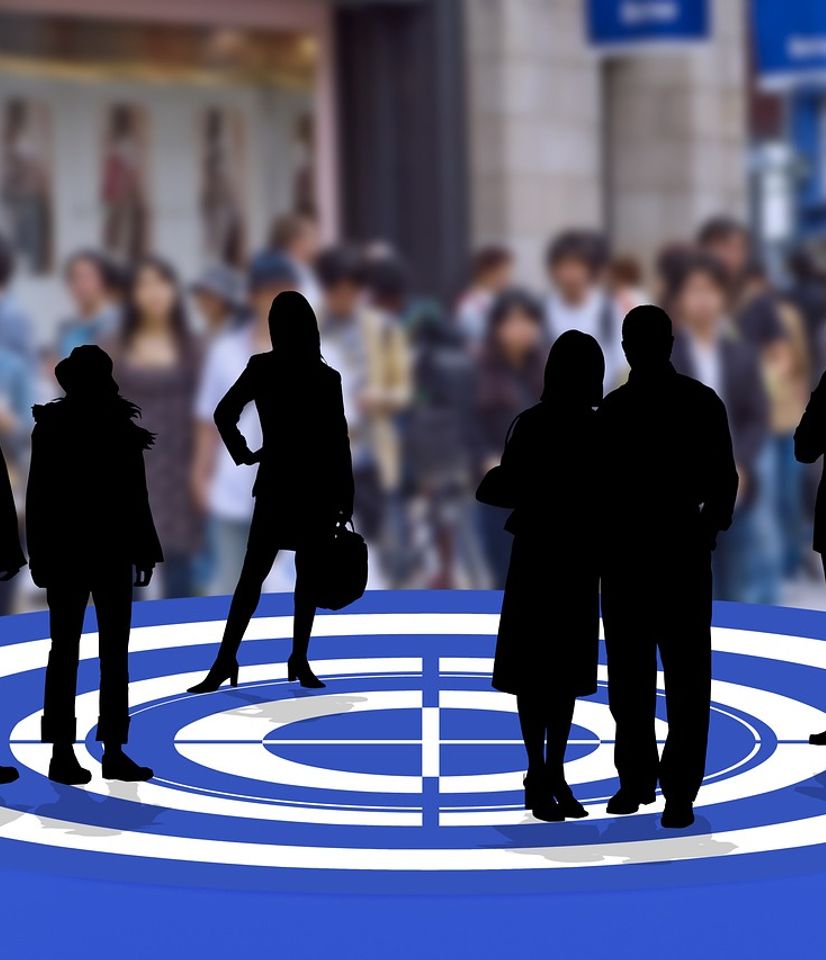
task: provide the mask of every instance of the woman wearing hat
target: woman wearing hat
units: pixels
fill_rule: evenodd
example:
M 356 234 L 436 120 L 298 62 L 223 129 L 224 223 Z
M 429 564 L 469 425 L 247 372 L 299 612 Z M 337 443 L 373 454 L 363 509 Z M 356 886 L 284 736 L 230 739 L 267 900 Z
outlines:
M 34 426 L 26 512 L 31 574 L 37 586 L 46 587 L 52 643 L 46 674 L 42 740 L 54 744 L 49 779 L 66 784 L 87 784 L 92 775 L 79 765 L 72 746 L 76 738 L 75 701 L 80 639 L 86 606 L 91 594 L 98 623 L 101 679 L 97 739 L 105 744 L 102 765 L 104 778 L 131 781 L 150 779 L 152 771 L 135 763 L 122 751 L 128 737 L 128 656 L 133 578 L 135 587 L 149 584 L 155 564 L 163 559 L 148 500 L 143 453 L 153 444 L 153 435 L 135 423 L 140 410 L 120 395 L 112 374 L 112 360 L 99 346 L 79 346 L 56 367 L 55 375 L 66 397 L 34 407 Z

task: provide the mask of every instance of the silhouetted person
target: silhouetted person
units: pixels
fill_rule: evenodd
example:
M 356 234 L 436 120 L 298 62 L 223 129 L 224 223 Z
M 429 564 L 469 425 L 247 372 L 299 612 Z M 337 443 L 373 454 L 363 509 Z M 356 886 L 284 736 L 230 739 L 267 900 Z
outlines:
M 693 803 L 704 775 L 708 731 L 711 672 L 711 554 L 718 533 L 730 526 L 738 481 L 725 407 L 711 388 L 676 372 L 670 361 L 673 342 L 671 320 L 661 308 L 648 305 L 630 310 L 623 323 L 623 348 L 631 368 L 628 383 L 607 395 L 598 413 L 602 458 L 603 555 L 602 602 L 608 660 L 609 705 L 616 724 L 615 760 L 621 787 L 608 804 L 609 813 L 628 814 L 653 801 L 658 778 L 666 800 L 663 827 L 687 827 L 693 822 Z M 669 733 L 660 761 L 655 732 L 657 651 L 664 670 Z
M 99 632 L 100 702 L 96 737 L 105 744 L 102 765 L 104 778 L 131 781 L 148 780 L 153 770 L 136 765 L 122 750 L 128 738 L 128 643 L 130 634 L 133 576 L 135 587 L 149 584 L 154 566 L 163 559 L 150 508 L 145 478 L 144 451 L 152 445 L 154 435 L 134 422 L 140 410 L 118 392 L 109 355 L 95 345 L 78 346 L 56 367 L 55 375 L 66 397 L 34 408 L 35 421 L 26 508 L 31 573 L 36 584 L 47 589 L 52 644 L 46 672 L 42 740 L 54 744 L 48 777 L 60 783 L 87 784 L 92 775 L 80 766 L 72 749 L 76 738 L 75 700 L 80 638 L 90 593 L 95 605 Z
M 10 581 L 26 563 L 25 557 L 21 548 L 16 510 L 6 462 L 0 450 L 0 582 Z M 0 766 L 0 784 L 6 784 L 17 780 L 19 775 L 17 769 L 12 766 Z
M 307 561 L 339 523 L 347 521 L 352 515 L 354 493 L 351 457 L 339 374 L 322 360 L 317 319 L 307 300 L 299 292 L 287 291 L 274 298 L 268 319 L 273 351 L 255 356 L 215 409 L 215 421 L 224 443 L 237 465 L 260 464 L 254 488 L 255 507 L 242 571 L 231 604 L 222 643 L 214 663 L 204 681 L 191 688 L 191 692 L 210 692 L 227 680 L 237 684 L 237 650 L 260 598 L 262 586 L 280 549 L 296 551 L 293 646 L 288 663 L 288 676 L 307 687 L 324 687 L 309 666 L 307 655 L 315 608 Z M 261 423 L 264 444 L 259 451 L 251 451 L 237 425 L 242 412 L 249 403 L 255 403 Z
M 541 401 L 518 416 L 504 451 L 500 468 L 513 509 L 505 528 L 514 535 L 499 628 L 493 674 L 493 687 L 515 695 L 528 758 L 528 769 L 525 781 L 525 806 L 543 821 L 588 816 L 565 781 L 563 763 L 576 697 L 596 692 L 599 621 L 596 490 L 597 482 L 596 420 L 593 408 L 601 401 L 605 359 L 595 338 L 577 331 L 567 331 L 557 339 L 548 356 Z
M 801 420 L 794 434 L 794 447 L 796 459 L 802 463 L 815 463 L 826 451 L 826 373 L 824 373 L 811 396 Z M 821 475 L 817 491 L 814 523 L 813 548 L 820 556 L 826 573 L 826 476 Z M 810 735 L 809 742 L 816 745 L 826 745 L 826 731 Z

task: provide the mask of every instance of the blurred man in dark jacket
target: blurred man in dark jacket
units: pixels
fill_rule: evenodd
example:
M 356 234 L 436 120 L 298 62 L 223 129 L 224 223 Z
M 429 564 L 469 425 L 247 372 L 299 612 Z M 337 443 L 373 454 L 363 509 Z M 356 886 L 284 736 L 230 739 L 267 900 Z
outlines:
M 771 493 L 760 480 L 758 465 L 769 436 L 768 404 L 756 349 L 733 330 L 726 313 L 727 281 L 725 271 L 714 257 L 700 253 L 686 259 L 680 271 L 673 277 L 669 295 L 677 330 L 672 359 L 675 369 L 711 387 L 726 404 L 739 478 L 739 500 L 732 527 L 714 555 L 715 596 L 724 599 L 757 602 L 771 602 L 779 585 L 779 563 L 773 563 L 767 573 L 768 558 L 779 557 L 779 529 L 767 529 L 759 508 Z

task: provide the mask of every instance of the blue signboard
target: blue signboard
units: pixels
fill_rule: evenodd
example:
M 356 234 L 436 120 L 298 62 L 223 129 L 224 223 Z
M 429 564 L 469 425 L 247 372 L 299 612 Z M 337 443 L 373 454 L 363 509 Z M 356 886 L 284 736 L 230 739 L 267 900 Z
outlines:
M 708 38 L 710 30 L 709 0 L 588 0 L 586 11 L 588 36 L 590 43 L 598 47 L 609 47 L 647 43 L 703 40 Z
M 822 0 L 753 0 L 752 6 L 758 68 L 761 78 L 765 83 L 778 85 L 803 84 L 814 82 L 826 83 L 826 2 Z

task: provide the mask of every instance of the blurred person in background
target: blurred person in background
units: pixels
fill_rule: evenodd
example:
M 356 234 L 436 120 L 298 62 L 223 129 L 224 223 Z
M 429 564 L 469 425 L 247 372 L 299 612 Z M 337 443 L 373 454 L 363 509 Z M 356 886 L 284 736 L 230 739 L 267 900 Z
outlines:
M 823 333 L 826 329 L 826 277 L 819 267 L 812 252 L 802 245 L 792 251 L 787 260 L 787 265 L 790 281 L 785 293 L 785 299 L 796 308 L 803 321 L 807 338 L 809 354 L 811 359 L 810 376 L 816 377 L 818 371 L 826 367 L 826 338 Z
M 413 332 L 414 364 L 414 392 L 406 436 L 406 452 L 414 498 L 421 510 L 427 531 L 427 543 L 435 557 L 435 568 L 427 583 L 430 589 L 456 588 L 459 570 L 469 587 L 480 588 L 486 585 L 486 572 L 476 529 L 473 486 L 479 473 L 479 442 L 475 404 L 476 380 L 475 364 L 460 332 L 440 307 L 435 306 L 420 318 Z
M 245 320 L 247 308 L 244 279 L 239 271 L 224 264 L 214 264 L 207 267 L 189 287 L 198 313 L 203 321 L 207 338 L 214 338 L 224 331 L 237 326 Z
M 767 283 L 757 292 L 748 284 L 748 271 L 752 258 L 752 239 L 748 228 L 738 220 L 725 216 L 715 216 L 706 221 L 699 230 L 697 240 L 700 248 L 718 259 L 725 270 L 729 286 L 729 313 L 740 336 L 754 347 L 758 354 L 761 377 L 768 383 L 773 370 L 782 369 L 788 348 L 787 334 L 780 316 L 778 293 Z M 774 492 L 777 474 L 776 451 L 771 443 L 765 442 L 752 468 L 754 495 L 752 503 L 753 521 L 762 550 L 754 558 L 755 565 L 763 571 L 757 577 L 766 587 L 776 582 L 781 561 L 780 531 L 775 509 L 777 498 Z M 760 590 L 761 602 L 776 602 L 776 588 Z
M 254 503 L 252 492 L 256 471 L 237 467 L 220 439 L 214 420 L 214 412 L 218 403 L 242 373 L 252 355 L 269 351 L 271 347 L 268 319 L 272 301 L 280 292 L 297 288 L 298 278 L 289 260 L 279 252 L 266 250 L 253 257 L 248 270 L 248 285 L 251 313 L 250 321 L 237 328 L 229 328 L 214 339 L 208 349 L 195 401 L 195 452 L 192 475 L 192 483 L 196 505 L 208 518 L 210 550 L 213 568 L 210 591 L 222 595 L 234 592 L 245 553 Z M 262 441 L 260 422 L 254 407 L 250 404 L 241 415 L 239 427 L 253 449 L 258 449 Z
M 652 298 L 652 302 L 662 306 L 668 302 L 669 293 L 673 287 L 679 280 L 686 261 L 691 259 L 696 251 L 695 247 L 691 244 L 679 242 L 670 242 L 660 248 L 655 259 Z
M 794 453 L 794 432 L 803 414 L 808 396 L 811 379 L 809 340 L 805 321 L 797 306 L 789 298 L 781 297 L 776 300 L 776 308 L 785 336 L 764 359 L 764 376 L 769 402 L 770 445 L 772 449 L 771 462 L 774 472 L 767 486 L 766 496 L 771 498 L 773 515 L 779 525 L 781 566 L 783 577 L 790 580 L 798 571 L 805 537 L 803 515 L 803 473 Z M 742 298 L 745 302 L 765 295 L 771 288 L 765 268 L 759 261 L 752 261 L 745 270 Z
M 778 554 L 777 530 L 761 526 L 760 509 L 767 494 L 756 473 L 756 465 L 768 439 L 768 403 L 754 346 L 736 334 L 727 312 L 729 284 L 726 270 L 717 258 L 699 251 L 684 261 L 681 272 L 673 277 L 667 303 L 675 319 L 676 336 L 672 356 L 674 369 L 709 386 L 724 402 L 727 409 L 739 479 L 738 499 L 731 528 L 720 541 L 713 555 L 714 584 L 715 596 L 721 599 L 768 603 L 775 602 L 779 586 L 779 564 L 770 559 Z
M 780 344 L 786 335 L 778 313 L 776 294 L 768 284 L 758 295 L 749 295 L 746 286 L 747 270 L 752 258 L 751 237 L 747 228 L 736 219 L 724 216 L 715 216 L 706 221 L 698 231 L 697 242 L 700 248 L 718 259 L 724 268 L 729 286 L 730 312 L 740 334 L 760 352 L 761 360 Z
M 61 322 L 56 335 L 56 360 L 66 358 L 76 346 L 97 344 L 115 334 L 119 324 L 120 311 L 113 299 L 112 282 L 112 268 L 104 254 L 94 249 L 82 249 L 69 256 L 64 268 L 64 281 L 73 308 L 71 314 Z
M 503 245 L 491 244 L 479 248 L 472 256 L 469 285 L 459 298 L 456 309 L 456 323 L 462 336 L 473 351 L 477 352 L 485 336 L 487 325 L 487 318 L 493 301 L 497 295 L 512 285 L 513 263 L 513 256 L 511 251 Z
M 12 291 L 12 285 L 15 269 L 15 260 L 12 246 L 5 237 L 0 236 L 0 347 L 18 355 L 32 376 L 36 367 L 37 360 L 33 334 L 33 326 L 30 316 Z
M 404 360 L 406 391 L 406 401 L 396 406 L 395 413 L 388 413 L 399 436 L 404 436 L 407 424 L 407 409 L 411 394 L 409 344 L 408 335 L 415 322 L 419 305 L 411 296 L 408 267 L 391 247 L 378 241 L 371 244 L 364 252 L 364 279 L 368 302 L 383 318 L 382 324 L 386 334 L 391 330 L 400 350 L 400 344 L 405 343 Z M 409 488 L 406 462 L 400 458 L 398 480 L 386 491 L 382 529 L 384 571 L 391 587 L 405 586 L 412 563 L 412 534 L 406 493 Z
M 156 436 L 152 455 L 147 462 L 147 483 L 156 526 L 165 554 L 161 580 L 161 595 L 165 598 L 187 597 L 193 594 L 193 558 L 200 546 L 202 517 L 195 504 L 190 479 L 194 450 L 194 427 L 192 411 L 201 363 L 201 346 L 189 326 L 176 273 L 170 264 L 156 256 L 141 258 L 135 268 L 119 332 L 102 345 L 113 359 L 116 380 L 124 392 L 141 411 L 143 421 Z
M 411 394 L 410 357 L 407 336 L 394 316 L 365 301 L 362 257 L 354 248 L 342 246 L 325 249 L 319 256 L 316 267 L 322 294 L 319 322 L 324 358 L 341 374 L 345 413 L 349 429 L 356 494 L 355 512 L 360 531 L 368 541 L 378 541 L 383 564 L 392 576 L 393 559 L 387 555 L 388 543 L 384 528 L 387 504 L 400 492 L 402 470 L 398 415 L 409 405 Z
M 651 302 L 642 284 L 642 268 L 639 262 L 635 257 L 624 255 L 613 258 L 608 265 L 608 287 L 612 294 L 620 317 L 622 317 L 636 306 Z
M 320 239 L 318 226 L 314 217 L 307 213 L 290 213 L 276 219 L 271 229 L 268 247 L 272 250 L 281 253 L 289 262 L 297 278 L 297 288 L 316 310 L 321 301 L 321 290 L 315 272 L 314 265 L 320 249 Z
M 526 291 L 517 288 L 502 292 L 494 301 L 489 314 L 487 331 L 478 366 L 477 411 L 482 473 L 498 463 L 510 427 L 517 414 L 533 404 L 541 392 L 547 349 L 547 340 L 542 303 Z M 510 537 L 503 528 L 508 510 L 479 504 L 480 529 L 484 550 L 494 588 L 503 589 L 506 577 L 510 552 Z
M 545 265 L 551 289 L 545 303 L 545 320 L 552 343 L 562 332 L 573 329 L 589 334 L 597 340 L 605 356 L 605 390 L 613 389 L 618 383 L 626 366 L 621 349 L 621 318 L 618 306 L 603 282 L 606 259 L 605 244 L 594 231 L 578 230 L 567 230 L 552 239 L 546 250 Z

